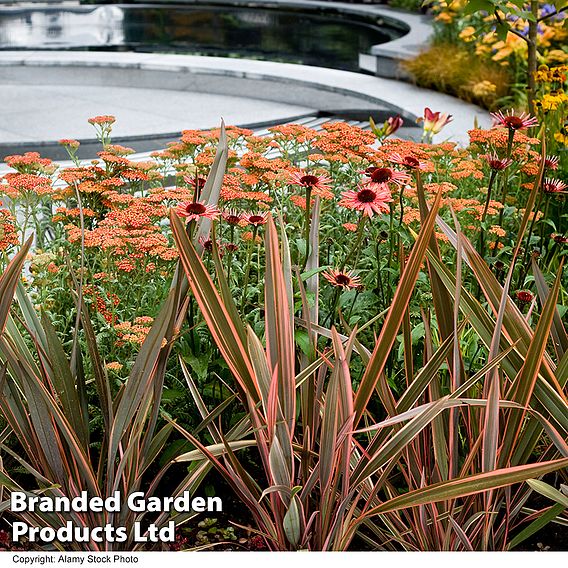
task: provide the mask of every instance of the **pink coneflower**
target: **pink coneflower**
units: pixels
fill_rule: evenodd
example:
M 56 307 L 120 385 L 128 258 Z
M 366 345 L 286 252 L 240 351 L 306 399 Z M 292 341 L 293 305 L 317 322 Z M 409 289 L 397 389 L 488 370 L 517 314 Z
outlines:
M 346 271 L 331 269 L 328 271 L 323 273 L 324 278 L 330 282 L 334 287 L 339 287 L 345 289 L 351 289 L 359 287 L 361 284 L 360 278 L 355 275 L 353 271 Z
M 543 192 L 551 194 L 556 193 L 565 193 L 565 191 L 568 186 L 567 184 L 560 180 L 551 178 L 545 178 L 543 182 L 542 187 Z
M 370 178 L 366 183 L 375 184 L 388 184 L 390 181 L 399 185 L 404 185 L 410 181 L 410 176 L 405 172 L 399 171 L 386 167 L 377 167 L 371 166 L 365 170 L 365 174 Z
M 314 192 L 315 195 L 330 194 L 331 178 L 325 174 L 316 175 L 298 171 L 300 172 L 295 172 L 290 175 L 290 183 L 301 186 Z
M 405 155 L 403 156 L 398 153 L 393 153 L 388 156 L 388 160 L 393 163 L 401 165 L 409 169 L 417 170 L 421 170 L 425 169 L 426 165 L 424 162 L 422 162 L 415 157 L 411 155 Z
M 500 111 L 490 114 L 494 120 L 494 126 L 502 126 L 507 128 L 512 131 L 515 131 L 530 128 L 538 125 L 538 121 L 536 117 L 532 117 L 527 113 L 522 113 L 516 116 L 513 110 L 508 110 L 505 115 Z
M 223 212 L 222 216 L 225 221 L 230 225 L 239 225 L 243 220 L 244 219 L 242 215 L 238 212 L 234 210 L 228 210 L 230 211 Z
M 370 218 L 374 213 L 389 212 L 388 203 L 393 201 L 390 190 L 384 185 L 373 184 L 372 186 L 367 184 L 358 188 L 359 190 L 343 192 L 340 204 L 344 207 L 361 211 Z
M 568 237 L 563 235 L 557 234 L 552 234 L 551 236 L 552 240 L 558 244 L 567 244 L 568 242 Z
M 424 127 L 423 125 L 424 132 L 432 136 L 440 132 L 443 128 L 446 125 L 453 120 L 452 115 L 444 114 L 440 112 L 434 112 L 430 110 L 427 106 L 424 110 L 424 116 L 418 119 L 418 122 L 424 122 Z
M 481 157 L 485 158 L 490 168 L 495 171 L 501 171 L 505 169 L 510 166 L 513 162 L 512 160 L 507 158 L 501 159 L 494 152 L 493 154 L 483 156 Z
M 256 227 L 260 226 L 266 223 L 267 221 L 267 214 L 265 213 L 251 213 L 253 214 L 246 215 L 245 218 L 248 222 L 249 223 Z
M 199 190 L 203 189 L 206 183 L 206 178 L 201 177 L 197 177 L 197 178 L 186 175 L 184 175 L 183 178 L 186 183 L 198 189 Z
M 192 221 L 196 221 L 202 218 L 208 218 L 212 220 L 215 220 L 219 218 L 220 213 L 215 206 L 210 205 L 199 202 L 183 202 L 178 205 L 175 210 L 180 217 L 186 217 L 188 222 Z
M 559 156 L 546 156 L 544 160 L 544 165 L 545 169 L 552 170 L 554 171 L 558 169 L 559 160 Z

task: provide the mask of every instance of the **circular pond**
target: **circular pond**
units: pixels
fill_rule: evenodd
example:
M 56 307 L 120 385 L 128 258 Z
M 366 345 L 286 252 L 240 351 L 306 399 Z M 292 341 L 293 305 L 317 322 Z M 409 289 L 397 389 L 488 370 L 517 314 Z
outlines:
M 358 71 L 360 54 L 369 53 L 372 46 L 384 43 L 402 36 L 409 30 L 407 25 L 394 19 L 339 11 L 335 9 L 301 7 L 235 6 L 229 2 L 225 5 L 159 5 L 155 4 L 137 5 L 114 4 L 110 5 L 71 6 L 65 4 L 40 7 L 16 5 L 0 9 L 0 50 L 24 49 L 125 50 L 242 57 Z

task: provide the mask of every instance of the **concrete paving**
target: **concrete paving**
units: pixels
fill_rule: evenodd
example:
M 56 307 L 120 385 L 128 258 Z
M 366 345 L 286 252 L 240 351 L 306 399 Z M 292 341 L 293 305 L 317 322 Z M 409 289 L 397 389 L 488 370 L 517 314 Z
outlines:
M 229 124 L 242 124 L 284 121 L 290 117 L 314 113 L 314 108 L 266 100 L 227 95 L 159 89 L 85 85 L 32 85 L 0 84 L 0 98 L 3 104 L 0 108 L 0 144 L 39 141 L 56 141 L 62 138 L 86 139 L 94 136 L 94 128 L 86 122 L 89 117 L 109 114 L 118 117 L 113 132 L 115 138 L 162 133 L 175 133 L 185 129 L 206 129 L 219 126 L 220 116 Z

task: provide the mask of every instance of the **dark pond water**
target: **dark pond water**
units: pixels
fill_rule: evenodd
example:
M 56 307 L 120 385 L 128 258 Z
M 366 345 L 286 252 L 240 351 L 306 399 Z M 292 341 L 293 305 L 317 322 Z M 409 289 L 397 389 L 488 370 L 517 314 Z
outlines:
M 372 45 L 382 43 L 400 36 L 405 32 L 404 24 L 373 22 L 331 12 L 297 11 L 273 9 L 209 6 L 102 5 L 98 6 L 31 8 L 0 8 L 0 49 L 93 49 L 168 52 L 255 58 L 353 70 L 358 70 L 358 53 L 366 53 Z

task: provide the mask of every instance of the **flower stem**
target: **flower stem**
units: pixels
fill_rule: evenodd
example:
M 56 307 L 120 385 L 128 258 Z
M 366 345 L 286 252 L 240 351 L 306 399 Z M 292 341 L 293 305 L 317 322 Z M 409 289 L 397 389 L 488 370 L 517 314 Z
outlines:
M 310 253 L 310 242 L 311 212 L 311 199 L 312 189 L 310 185 L 306 189 L 306 197 L 305 220 L 304 224 L 305 238 L 305 256 L 301 272 L 305 271 Z
M 359 223 L 357 238 L 354 245 L 346 256 L 340 268 L 342 272 L 347 264 L 359 247 L 363 237 L 363 231 L 366 219 L 366 215 L 363 215 L 360 220 Z

